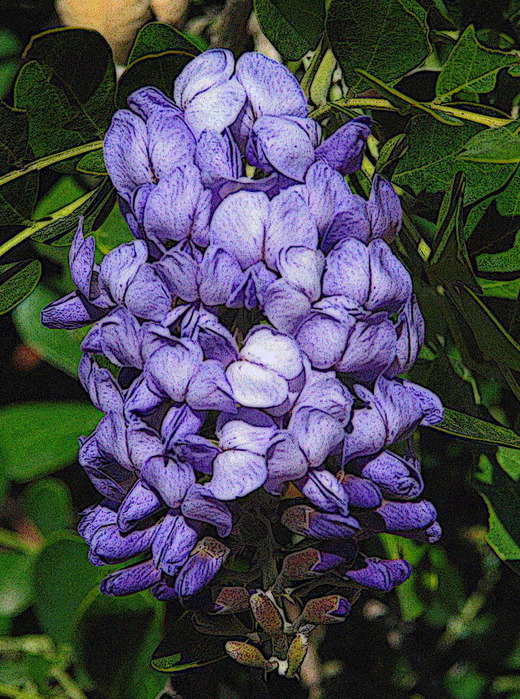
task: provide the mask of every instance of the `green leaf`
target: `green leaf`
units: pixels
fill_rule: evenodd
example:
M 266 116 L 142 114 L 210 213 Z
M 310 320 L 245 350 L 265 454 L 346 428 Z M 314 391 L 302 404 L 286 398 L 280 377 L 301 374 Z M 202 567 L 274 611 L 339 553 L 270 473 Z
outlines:
M 184 68 L 195 56 L 194 52 L 180 51 L 168 51 L 142 57 L 130 64 L 121 77 L 118 84 L 116 103 L 119 108 L 126 108 L 128 96 L 134 91 L 142 87 L 151 86 L 156 87 L 170 97 L 173 92 L 173 85 L 176 78 Z
M 440 72 L 436 85 L 437 100 L 444 101 L 454 94 L 461 91 L 483 93 L 491 92 L 495 88 L 497 73 L 503 68 L 518 63 L 520 59 L 514 54 L 488 48 L 482 45 L 477 39 L 474 27 L 470 24 L 462 34 L 450 53 Z
M 518 435 L 510 429 L 451 409 L 445 409 L 445 414 L 444 419 L 440 424 L 433 426 L 434 429 L 463 439 L 509 447 L 516 449 L 520 449 L 520 435 Z
M 128 65 L 144 57 L 170 51 L 177 51 L 186 52 L 195 56 L 200 53 L 200 48 L 190 37 L 174 27 L 168 24 L 159 22 L 150 22 L 143 27 L 138 33 L 132 48 L 128 61 Z
M 22 47 L 18 39 L 10 30 L 2 29 L 0 33 L 0 99 L 3 99 L 8 93 L 19 66 L 19 57 Z
M 488 508 L 489 518 L 487 541 L 499 557 L 520 573 L 520 488 L 518 459 L 514 468 L 507 471 L 504 467 L 500 468 L 498 459 L 504 459 L 504 452 L 498 451 L 497 456 L 497 461 L 492 462 L 487 456 L 481 455 L 479 463 L 480 471 L 477 475 L 477 488 L 485 501 Z
M 417 13 L 409 10 L 413 7 L 417 7 L 417 3 L 398 0 L 363 0 L 353 3 L 349 0 L 332 0 L 329 7 L 326 25 L 331 47 L 341 67 L 345 81 L 350 89 L 358 89 L 363 80 L 355 69 L 363 69 L 386 83 L 394 82 L 421 63 L 430 51 L 424 26 Z
M 307 52 L 315 47 L 323 30 L 325 19 L 325 0 L 255 0 L 254 9 L 262 30 L 267 37 L 283 57 L 287 60 L 298 60 Z
M 510 281 L 501 281 L 482 279 L 478 280 L 485 296 L 512 299 L 517 299 L 520 292 L 520 278 Z
M 43 283 L 13 312 L 13 319 L 19 334 L 24 343 L 38 354 L 41 358 L 76 378 L 82 353 L 79 347 L 89 328 L 83 328 L 71 330 L 46 328 L 41 323 L 40 316 L 42 309 L 48 304 L 58 299 L 60 294 L 54 292 Z
M 167 628 L 167 635 L 155 652 L 152 662 L 152 667 L 160 672 L 173 673 L 196 668 L 216 662 L 226 657 L 224 650 L 224 642 L 222 638 L 202 633 L 193 628 L 192 613 L 186 612 L 179 617 L 173 624 L 169 624 Z
M 164 686 L 164 677 L 150 668 L 150 658 L 161 636 L 164 605 L 156 600 L 148 593 L 137 593 L 128 598 L 107 597 L 95 590 L 89 595 L 82 607 L 78 620 L 76 636 L 76 650 L 80 664 L 86 671 L 106 699 L 152 699 Z
M 390 170 L 391 167 L 396 165 L 398 160 L 403 157 L 408 147 L 408 138 L 406 134 L 398 134 L 384 143 L 384 144 L 380 150 L 378 159 L 375 168 L 375 173 L 379 173 L 382 174 Z
M 114 205 L 116 196 L 114 188 L 110 180 L 106 178 L 96 189 L 86 192 L 61 208 L 51 213 L 42 220 L 30 225 L 36 230 L 30 237 L 36 242 L 56 246 L 66 246 L 70 245 L 77 228 L 80 218 L 83 217 L 83 231 L 86 236 L 100 226 L 108 216 Z M 67 182 L 62 180 L 55 187 L 61 195 L 68 199 L 71 193 L 67 191 Z M 49 194 L 53 193 L 52 189 Z
M 33 37 L 23 56 L 27 61 L 20 72 L 14 85 L 15 106 L 26 110 L 29 121 L 29 140 L 36 157 L 41 157 L 102 138 L 109 124 L 114 108 L 115 80 L 115 69 L 110 48 L 100 34 L 88 30 L 73 28 L 62 28 L 45 32 Z M 77 158 L 54 165 L 56 169 L 67 172 L 74 168 Z
M 87 174 L 90 174 L 98 176 L 107 176 L 103 153 L 103 149 L 89 152 L 81 158 L 76 167 L 77 171 Z
M 463 230 L 462 208 L 465 188 L 465 179 L 463 173 L 456 173 L 450 188 L 444 197 L 439 214 L 438 228 L 433 241 L 428 267 L 429 271 L 443 283 L 458 284 L 465 284 L 477 293 L 481 291 L 473 270 L 469 257 Z
M 37 285 L 42 273 L 41 263 L 37 260 L 28 260 L 24 261 L 0 265 L 0 315 L 8 312 L 14 308 L 30 295 Z
M 404 558 L 415 568 L 424 556 L 426 549 L 425 545 L 418 544 L 413 541 L 387 534 L 381 534 L 380 538 L 385 548 L 387 554 L 391 559 Z M 416 576 L 412 575 L 406 582 L 398 586 L 397 590 L 401 611 L 401 615 L 404 622 L 411 622 L 418 618 L 425 610 L 425 606 L 418 593 Z
M 32 583 L 32 568 L 33 562 L 32 557 L 26 554 L 13 551 L 2 551 L 0 554 L 0 614 L 4 616 L 16 616 L 25 610 L 31 604 L 33 592 Z
M 46 537 L 54 532 L 66 529 L 72 525 L 73 516 L 71 495 L 68 488 L 61 480 L 47 478 L 30 484 L 24 491 L 23 496 L 24 508 L 28 516 L 40 531 L 42 535 Z
M 469 288 L 462 286 L 456 291 L 452 290 L 449 296 L 471 329 L 480 350 L 487 361 L 496 361 L 504 364 L 516 371 L 520 371 L 520 345 L 509 333 L 482 300 Z
M 516 233 L 515 244 L 509 249 L 502 252 L 493 254 L 483 253 L 477 256 L 477 264 L 480 272 L 507 273 L 518 272 L 520 277 L 520 231 Z
M 23 482 L 60 469 L 71 464 L 76 460 L 78 448 L 77 438 L 81 435 L 87 435 L 95 428 L 102 414 L 98 410 L 88 404 L 59 402 L 42 402 L 40 403 L 23 403 L 0 407 L 0 453 L 2 466 L 11 479 Z
M 75 617 L 82 603 L 92 588 L 98 584 L 101 578 L 101 571 L 88 561 L 88 545 L 77 536 L 70 533 L 62 533 L 54 536 L 39 554 L 35 562 L 34 572 L 35 588 L 35 608 L 39 623 L 43 631 L 50 636 L 56 644 L 72 643 L 74 636 Z
M 485 163 L 520 163 L 520 134 L 512 130 L 513 126 L 509 125 L 502 127 L 482 131 L 471 138 L 467 143 L 464 151 L 458 156 L 460 160 Z
M 465 124 L 456 128 L 434 121 L 430 117 L 421 115 L 413 118 L 410 125 L 409 138 L 409 147 L 405 155 L 398 163 L 392 181 L 400 186 L 408 186 L 417 194 L 422 191 L 433 193 L 447 190 L 456 172 L 461 171 L 466 175 L 466 190 L 464 204 L 467 205 L 500 189 L 508 180 L 514 171 L 516 165 L 510 165 L 468 162 L 459 160 L 458 156 L 469 139 L 483 129 L 481 125 Z

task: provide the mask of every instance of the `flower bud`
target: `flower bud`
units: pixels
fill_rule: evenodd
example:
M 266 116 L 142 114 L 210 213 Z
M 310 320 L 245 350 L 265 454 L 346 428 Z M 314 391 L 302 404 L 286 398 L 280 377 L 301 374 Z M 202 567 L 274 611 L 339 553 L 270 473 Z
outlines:
M 275 661 L 268 660 L 261 652 L 258 648 L 246 642 L 238 641 L 228 641 L 225 645 L 225 649 L 228 655 L 234 660 L 249 667 L 262 668 L 266 673 L 274 670 L 279 664 Z
M 345 559 L 332 553 L 322 552 L 314 548 L 309 548 L 290 554 L 285 557 L 282 568 L 282 575 L 288 579 L 293 580 L 305 580 L 328 571 L 344 563 Z
M 289 647 L 287 657 L 287 662 L 286 677 L 291 678 L 295 676 L 302 664 L 306 656 L 308 648 L 308 636 L 306 633 L 300 632 L 294 638 Z
M 350 612 L 351 606 L 348 600 L 337 595 L 331 595 L 323 597 L 311 599 L 307 603 L 298 621 L 316 625 L 343 622 Z
M 284 622 L 281 613 L 275 604 L 264 591 L 259 590 L 251 595 L 249 602 L 252 612 L 256 620 L 266 633 L 273 635 L 278 635 L 283 633 Z
M 250 597 L 248 591 L 242 587 L 232 587 L 228 586 L 221 589 L 214 603 L 214 612 L 218 614 L 224 614 L 237 613 L 245 611 L 249 608 L 249 599 Z
M 304 505 L 297 505 L 287 509 L 282 516 L 282 523 L 292 532 L 305 536 L 310 536 L 320 539 L 327 539 L 352 537 L 361 527 L 355 518 L 348 516 L 319 512 L 308 506 Z

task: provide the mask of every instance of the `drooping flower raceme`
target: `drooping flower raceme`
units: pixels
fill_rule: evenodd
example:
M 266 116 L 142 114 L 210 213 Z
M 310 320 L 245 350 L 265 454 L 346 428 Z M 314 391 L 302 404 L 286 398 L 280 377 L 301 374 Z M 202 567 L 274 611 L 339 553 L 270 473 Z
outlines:
M 84 237 L 80 221 L 70 252 L 70 268 L 76 291 L 43 309 L 43 324 L 60 328 L 92 327 L 83 341 L 79 378 L 103 417 L 93 434 L 81 440 L 79 460 L 103 500 L 84 512 L 78 530 L 90 546 L 90 559 L 96 565 L 130 562 L 103 580 L 105 594 L 122 595 L 149 588 L 156 597 L 218 614 L 238 612 L 249 606 L 281 659 L 305 627 L 344 619 L 351 606 L 345 597 L 301 598 L 305 608 L 298 620 L 278 625 L 277 594 L 320 575 L 325 583 L 388 590 L 406 580 L 412 570 L 405 560 L 382 560 L 359 552 L 361 542 L 381 532 L 432 542 L 441 535 L 434 506 L 422 497 L 423 479 L 410 436 L 419 425 L 433 425 L 442 419 L 442 405 L 433 393 L 398 376 L 411 368 L 424 340 L 424 325 L 409 275 L 390 247 L 402 221 L 399 200 L 390 183 L 375 175 L 368 200 L 352 193 L 344 177 L 360 168 L 371 120 L 363 116 L 351 120 L 323 141 L 320 125 L 308 117 L 307 101 L 294 76 L 284 67 L 255 52 L 245 54 L 235 62 L 230 51 L 210 50 L 193 60 L 176 79 L 173 96 L 148 87 L 131 94 L 127 109 L 116 113 L 105 139 L 105 162 L 134 241 L 113 248 L 97 265 L 94 237 Z M 233 642 L 227 651 L 239 661 L 266 665 L 247 643 Z M 113 364 L 113 372 L 99 365 L 99 355 Z M 274 555 L 266 574 L 266 550 Z

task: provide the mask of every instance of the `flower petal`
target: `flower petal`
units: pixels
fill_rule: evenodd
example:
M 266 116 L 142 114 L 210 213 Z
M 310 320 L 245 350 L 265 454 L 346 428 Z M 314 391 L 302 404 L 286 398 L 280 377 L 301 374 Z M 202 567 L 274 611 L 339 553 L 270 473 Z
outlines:
M 261 487 L 267 478 L 267 470 L 265 457 L 243 450 L 224 451 L 216 457 L 213 464 L 213 478 L 205 485 L 217 499 L 225 501 L 233 500 L 239 497 L 243 497 Z

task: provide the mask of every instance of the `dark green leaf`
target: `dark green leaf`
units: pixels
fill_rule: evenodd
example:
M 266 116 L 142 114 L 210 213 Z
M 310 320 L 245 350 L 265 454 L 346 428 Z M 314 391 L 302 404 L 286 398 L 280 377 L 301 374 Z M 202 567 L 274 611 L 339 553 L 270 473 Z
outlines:
M 363 69 L 386 83 L 392 83 L 420 64 L 429 52 L 429 48 L 425 29 L 420 17 L 420 6 L 412 0 L 363 0 L 353 3 L 349 0 L 332 0 L 328 11 L 326 27 L 331 47 L 342 69 L 344 78 L 349 88 L 358 89 L 363 80 L 355 69 Z
M 153 699 L 165 684 L 164 677 L 150 668 L 150 659 L 155 647 L 160 640 L 164 605 L 156 600 L 149 593 L 139 593 L 127 598 L 107 597 L 94 590 L 85 602 L 78 620 L 76 645 L 79 661 L 106 699 Z
M 467 205 L 499 189 L 506 183 L 514 171 L 515 165 L 485 164 L 462 161 L 457 158 L 468 140 L 482 129 L 481 125 L 467 124 L 455 128 L 438 122 L 425 115 L 413 117 L 410 127 L 408 151 L 398 163 L 392 181 L 401 186 L 409 186 L 416 194 L 423 190 L 430 193 L 448 190 L 455 172 L 462 171 L 466 176 L 466 191 L 464 204 Z
M 225 657 L 224 646 L 224 641 L 220 638 L 196 631 L 193 625 L 192 614 L 188 612 L 183 614 L 172 624 L 168 624 L 167 629 L 168 634 L 154 654 L 152 662 L 152 667 L 161 672 L 174 673 L 203 666 L 220 660 Z
M 325 18 L 325 0 L 255 0 L 254 9 L 263 32 L 284 58 L 288 60 L 298 60 L 307 52 L 315 47 L 323 30 Z
M 95 428 L 102 414 L 89 404 L 56 402 L 43 402 L 39 403 L 23 403 L 0 407 L 0 451 L 2 467 L 11 479 L 25 481 L 60 469 L 74 462 L 77 456 L 78 445 L 77 440 L 80 435 L 87 435 Z
M 472 290 L 464 286 L 449 294 L 452 300 L 471 329 L 480 350 L 487 361 L 496 361 L 504 364 L 516 371 L 520 371 L 520 345 L 508 332 L 492 312 Z
M 124 109 L 127 105 L 127 98 L 134 91 L 142 87 L 149 86 L 156 87 L 170 97 L 173 92 L 173 84 L 176 78 L 184 68 L 195 56 L 194 52 L 178 51 L 168 51 L 143 57 L 132 63 L 123 74 L 118 82 L 117 97 L 117 106 Z
M 497 73 L 503 68 L 519 62 L 518 57 L 514 54 L 488 48 L 482 45 L 477 39 L 474 28 L 471 24 L 463 33 L 453 48 L 442 68 L 436 84 L 436 94 L 438 99 L 442 101 L 446 100 L 455 93 L 462 91 L 468 92 L 485 93 L 492 91 L 495 87 Z
M 165 23 L 157 22 L 150 22 L 143 27 L 139 32 L 132 48 L 128 61 L 128 66 L 137 60 L 147 56 L 170 51 L 177 51 L 186 52 L 195 55 L 201 52 L 199 46 L 188 36 L 174 27 Z
M 68 488 L 63 482 L 56 479 L 47 478 L 30 484 L 25 490 L 23 496 L 24 506 L 28 516 L 44 536 L 71 527 L 73 515 L 71 495 Z
M 37 158 L 102 138 L 108 126 L 114 109 L 115 71 L 109 46 L 97 32 L 73 28 L 63 28 L 45 32 L 34 37 L 23 55 L 29 61 L 22 67 L 15 84 L 15 106 L 26 110 L 29 120 L 29 140 Z M 53 166 L 60 171 L 69 171 L 74 168 L 76 158 Z
M 24 611 L 31 603 L 33 591 L 32 586 L 32 569 L 33 561 L 31 556 L 24 553 L 3 550 L 0 554 L 0 614 L 7 616 L 14 616 Z
M 41 276 L 42 269 L 41 264 L 38 260 L 28 260 L 30 261 L 17 262 L 4 265 L 0 265 L 0 315 L 8 312 L 14 308 L 26 298 L 35 288 Z
M 72 330 L 46 328 L 41 324 L 40 315 L 43 307 L 59 298 L 59 294 L 50 290 L 45 284 L 40 284 L 30 297 L 23 302 L 13 313 L 13 319 L 23 342 L 37 353 L 41 358 L 72 376 L 77 377 L 78 366 L 82 355 L 80 345 L 89 328 L 84 328 Z
M 477 264 L 480 272 L 507 273 L 512 273 L 517 272 L 520 277 L 520 232 L 516 232 L 515 245 L 509 249 L 499 253 L 490 254 L 486 253 L 480 254 L 477 258 Z
M 450 434 L 450 435 L 479 442 L 487 443 L 509 447 L 516 449 L 520 449 L 520 436 L 511 430 L 500 425 L 491 423 L 472 416 L 461 413 L 451 409 L 445 409 L 445 416 L 443 422 L 433 427 L 435 429 Z
M 38 619 L 43 631 L 51 637 L 56 644 L 69 643 L 73 640 L 75 617 L 81 604 L 90 591 L 98 584 L 101 578 L 101 571 L 88 561 L 88 545 L 73 534 L 62 533 L 54 538 L 43 548 L 35 562 L 35 608 Z
M 519 461 L 509 454 L 505 457 L 508 463 L 508 467 L 504 469 L 504 464 L 499 462 L 504 460 L 504 451 L 500 449 L 497 455 L 497 461 L 491 461 L 487 456 L 482 455 L 479 462 L 480 472 L 477 476 L 478 480 L 477 488 L 484 499 L 488 508 L 489 516 L 489 528 L 487 536 L 488 542 L 500 558 L 511 565 L 520 573 L 520 483 L 519 479 L 520 471 L 518 467 Z

